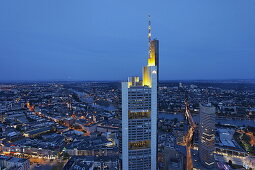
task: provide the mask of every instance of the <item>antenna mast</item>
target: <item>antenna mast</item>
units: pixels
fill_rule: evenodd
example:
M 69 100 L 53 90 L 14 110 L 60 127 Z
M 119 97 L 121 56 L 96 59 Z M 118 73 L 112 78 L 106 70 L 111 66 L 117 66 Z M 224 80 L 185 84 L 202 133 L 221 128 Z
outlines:
M 150 15 L 148 15 L 148 38 L 149 44 L 151 41 L 151 26 Z
M 151 26 L 150 15 L 148 15 L 148 41 L 149 45 L 148 54 L 149 59 L 150 57 L 151 49 L 150 45 L 151 41 Z

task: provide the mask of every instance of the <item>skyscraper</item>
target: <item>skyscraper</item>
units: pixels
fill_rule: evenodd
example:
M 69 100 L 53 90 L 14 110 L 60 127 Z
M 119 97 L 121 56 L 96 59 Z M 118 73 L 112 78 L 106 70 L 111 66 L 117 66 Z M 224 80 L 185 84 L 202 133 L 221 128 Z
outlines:
M 199 134 L 199 154 L 200 160 L 203 165 L 208 168 L 213 168 L 214 164 L 214 156 L 213 154 L 215 147 L 215 107 L 213 107 L 210 103 L 208 104 L 200 104 L 200 115 Z
M 122 117 L 121 115 L 122 122 L 122 139 L 121 143 L 122 147 L 122 170 L 150 170 L 157 170 L 157 95 L 158 73 L 158 64 L 159 60 L 158 56 L 159 42 L 158 40 L 151 40 L 151 26 L 149 20 L 149 31 L 148 35 L 149 43 L 149 49 L 148 64 L 143 69 L 143 79 L 141 80 L 137 77 L 129 77 L 127 82 L 122 82 Z

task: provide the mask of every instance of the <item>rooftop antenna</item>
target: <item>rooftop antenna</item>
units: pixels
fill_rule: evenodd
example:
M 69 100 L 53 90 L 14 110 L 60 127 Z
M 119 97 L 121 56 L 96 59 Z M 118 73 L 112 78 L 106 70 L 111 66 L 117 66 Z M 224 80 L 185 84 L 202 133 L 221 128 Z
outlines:
M 148 36 L 149 50 L 148 48 L 149 55 L 148 53 L 149 57 L 150 59 L 151 48 L 150 50 L 151 36 L 151 26 L 150 15 L 148 15 Z
M 150 44 L 151 40 L 151 26 L 150 15 L 148 15 L 148 41 Z

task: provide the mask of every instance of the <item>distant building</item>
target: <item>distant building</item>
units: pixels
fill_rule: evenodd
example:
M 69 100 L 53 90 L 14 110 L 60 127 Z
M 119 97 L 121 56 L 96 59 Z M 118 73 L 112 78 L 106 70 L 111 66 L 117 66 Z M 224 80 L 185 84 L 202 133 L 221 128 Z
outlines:
M 19 158 L 6 156 L 0 155 L 0 169 L 6 169 L 23 170 L 29 170 L 30 166 L 30 163 L 28 159 Z
M 45 127 L 31 130 L 27 132 L 26 132 L 23 134 L 25 137 L 34 138 L 38 136 L 49 132 L 53 130 L 53 127 L 49 126 L 50 127 Z
M 177 151 L 176 149 L 168 147 L 164 147 L 163 153 L 164 161 L 164 166 L 163 170 L 182 170 L 185 168 L 183 167 L 184 163 L 183 156 L 180 151 Z
M 179 88 L 183 88 L 183 86 L 181 82 L 179 84 Z
M 200 115 L 199 134 L 199 154 L 200 160 L 202 164 L 203 165 L 208 168 L 213 168 L 215 162 L 213 153 L 215 149 L 215 121 L 216 109 L 210 103 L 208 104 L 200 104 Z
M 247 156 L 248 155 L 245 151 L 244 149 L 243 149 L 235 142 L 234 141 L 233 135 L 235 134 L 235 129 L 225 128 L 217 128 L 217 133 L 219 135 L 219 139 L 217 142 L 215 146 L 215 153 L 219 155 L 227 155 L 231 157 L 243 157 L 243 158 Z
M 64 125 L 67 126 L 72 126 L 75 122 L 76 121 L 72 118 L 68 117 L 69 118 L 65 118 L 63 121 Z
M 3 123 L 5 122 L 5 119 L 6 117 L 4 113 L 5 112 L 1 112 L 0 110 L 0 122 Z
M 122 170 L 139 170 L 143 169 L 150 170 L 157 170 L 157 95 L 158 73 L 158 50 L 159 44 L 158 40 L 150 40 L 151 35 L 150 31 L 151 27 L 149 22 L 149 53 L 148 64 L 144 67 L 143 72 L 143 80 L 139 80 L 139 77 L 129 77 L 128 82 L 122 82 L 122 139 L 121 143 L 122 147 Z
M 71 158 L 66 164 L 63 169 L 64 170 L 92 170 L 96 169 L 101 170 L 118 170 L 119 162 L 119 160 L 117 156 L 72 156 Z

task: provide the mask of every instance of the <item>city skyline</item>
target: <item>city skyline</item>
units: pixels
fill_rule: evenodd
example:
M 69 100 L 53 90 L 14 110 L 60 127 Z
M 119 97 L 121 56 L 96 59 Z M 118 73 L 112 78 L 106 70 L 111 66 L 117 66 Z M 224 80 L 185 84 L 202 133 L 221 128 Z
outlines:
M 255 25 L 251 22 L 254 9 L 254 2 L 250 1 L 241 2 L 237 1 L 223 1 L 206 2 L 197 0 L 196 4 L 192 2 L 163 1 L 159 4 L 142 0 L 136 4 L 113 1 L 101 2 L 101 6 L 94 2 L 82 2 L 78 3 L 54 2 L 43 3 L 37 2 L 17 2 L 13 5 L 9 2 L 1 2 L 1 10 L 0 20 L 2 24 L 0 31 L 0 46 L 1 72 L 0 81 L 13 81 L 28 80 L 32 81 L 77 80 L 114 80 L 123 81 L 128 75 L 138 75 L 147 55 L 147 37 L 146 30 L 148 13 L 152 16 L 153 23 L 153 36 L 161 40 L 163 44 L 160 48 L 161 61 L 160 80 L 175 80 L 236 79 L 254 79 L 254 69 L 253 65 L 255 52 L 254 44 L 255 36 L 254 31 Z
M 123 2 L 115 0 L 92 2 L 79 0 L 74 2 L 46 0 L 42 2 L 34 1 L 0 2 L 0 84 L 0 169 L 45 170 L 55 169 L 70 170 L 84 169 L 95 170 L 173 170 L 255 169 L 255 69 L 254 65 L 255 59 L 255 23 L 252 23 L 255 9 L 255 1 L 248 0 L 243 3 L 239 0 L 211 1 L 198 0 L 185 2 L 176 0 L 155 2 L 142 0 Z

